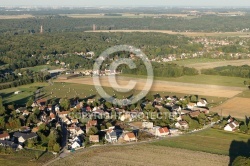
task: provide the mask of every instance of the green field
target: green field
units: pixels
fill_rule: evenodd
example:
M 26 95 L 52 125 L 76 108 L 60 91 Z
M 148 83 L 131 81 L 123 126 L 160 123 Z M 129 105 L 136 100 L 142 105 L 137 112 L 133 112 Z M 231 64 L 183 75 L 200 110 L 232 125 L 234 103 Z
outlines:
M 27 102 L 27 101 L 34 93 L 37 89 L 39 87 L 43 87 L 49 85 L 46 83 L 32 83 L 34 84 L 25 85 L 13 88 L 5 89 L 4 90 L 0 90 L 0 95 L 1 95 L 3 99 L 3 103 L 9 103 L 14 102 L 16 104 L 21 105 Z M 17 91 L 21 91 L 21 93 L 17 94 L 15 94 L 13 93 Z
M 171 139 L 163 140 L 152 144 L 160 146 L 165 146 L 177 148 L 187 149 L 195 151 L 199 151 L 211 153 L 215 154 L 228 155 L 229 155 L 229 151 L 232 141 L 240 141 L 247 142 L 250 137 L 249 135 L 245 134 L 229 132 L 224 131 L 215 129 L 209 129 L 207 130 L 179 137 L 172 137 Z M 234 147 L 232 148 L 236 148 L 238 147 Z
M 32 67 L 24 68 L 22 69 L 28 69 L 35 72 L 38 72 L 44 69 L 51 70 L 55 69 L 58 67 L 47 65 L 41 65 Z

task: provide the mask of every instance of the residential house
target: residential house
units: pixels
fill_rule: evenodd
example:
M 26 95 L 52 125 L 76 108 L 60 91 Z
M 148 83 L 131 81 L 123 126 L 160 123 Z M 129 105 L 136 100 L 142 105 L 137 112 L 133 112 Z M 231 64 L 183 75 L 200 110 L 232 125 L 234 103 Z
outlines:
M 105 139 L 109 142 L 112 143 L 117 142 L 118 139 L 117 134 L 115 130 L 108 130 L 105 135 Z
M 193 108 L 197 106 L 196 103 L 188 103 L 187 106 L 187 108 L 192 110 Z
M 185 121 L 177 121 L 179 122 L 175 123 L 175 127 L 181 129 L 188 129 L 189 127 L 188 123 Z
M 89 104 L 93 103 L 94 101 L 95 103 L 95 99 L 88 99 L 87 102 Z
M 236 121 L 235 121 L 228 123 L 224 128 L 225 131 L 232 131 L 236 130 L 237 127 L 239 127 L 239 123 Z
M 21 107 L 17 109 L 16 108 L 16 113 L 22 113 L 26 110 L 28 109 L 25 107 Z
M 69 113 L 69 111 L 61 111 L 63 112 L 59 112 L 57 113 L 60 118 L 65 118 Z
M 72 143 L 71 146 L 72 149 L 76 149 L 81 147 L 81 143 L 80 143 L 76 141 Z
M 0 146 L 9 147 L 10 147 L 15 150 L 20 150 L 24 148 L 22 146 L 11 141 L 5 140 L 0 140 Z
M 192 118 L 197 117 L 199 116 L 200 112 L 198 109 L 197 111 L 193 111 L 188 114 L 192 117 Z
M 56 115 L 54 113 L 50 113 L 50 119 L 52 120 L 56 119 Z
M 98 143 L 99 141 L 99 135 L 90 135 L 89 137 L 89 141 L 94 143 Z
M 202 99 L 201 99 L 196 103 L 197 107 L 206 107 L 207 105 L 208 104 L 206 100 Z
M 35 133 L 27 133 L 15 132 L 13 135 L 13 137 L 17 138 L 19 143 L 23 143 L 28 140 L 30 139 L 34 139 L 37 138 L 37 134 Z
M 27 116 L 31 113 L 29 111 L 25 110 L 23 113 L 24 116 Z
M 160 127 L 157 126 L 153 128 L 154 134 L 156 136 L 162 137 L 163 136 L 167 136 L 169 133 L 169 129 L 166 127 L 162 127 L 164 128 Z
M 26 126 L 22 126 L 19 130 L 20 132 L 27 133 L 31 131 L 30 127 Z
M 142 122 L 142 128 L 152 129 L 153 127 L 153 122 Z
M 128 132 L 130 133 L 126 133 L 124 136 L 124 140 L 129 142 L 134 141 L 136 141 L 137 140 L 134 133 L 133 132 Z
M 80 127 L 78 127 L 74 130 L 76 130 L 76 135 L 79 136 L 85 133 L 84 132 Z
M 4 133 L 0 134 L 0 140 L 9 140 L 10 139 L 10 135 L 6 132 L 2 132 Z
M 31 132 L 36 133 L 40 130 L 39 129 L 38 127 L 34 127 Z

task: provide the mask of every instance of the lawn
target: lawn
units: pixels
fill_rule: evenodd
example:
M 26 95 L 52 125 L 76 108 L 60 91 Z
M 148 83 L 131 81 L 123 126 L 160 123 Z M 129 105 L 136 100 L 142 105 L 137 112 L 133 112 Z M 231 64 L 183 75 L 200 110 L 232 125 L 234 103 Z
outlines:
M 169 147 L 186 149 L 195 151 L 199 151 L 216 154 L 225 155 L 229 155 L 229 151 L 232 141 L 240 141 L 247 142 L 250 137 L 249 136 L 249 135 L 238 133 L 228 132 L 220 130 L 214 129 L 209 129 L 207 130 L 179 137 L 173 137 L 170 139 L 162 140 L 151 144 L 159 146 L 165 146 Z M 232 147 L 234 149 L 238 147 Z
M 55 69 L 58 67 L 47 65 L 39 65 L 37 66 L 25 68 L 22 69 L 28 69 L 35 72 L 38 72 L 44 69 L 51 70 Z
M 225 86 L 244 87 L 245 87 L 244 82 L 247 79 L 236 77 L 232 77 L 213 75 L 197 75 L 193 76 L 184 76 L 175 78 L 171 77 L 167 78 L 168 77 L 154 77 L 155 80 L 161 80 L 175 82 L 191 83 L 198 84 L 203 84 L 214 85 Z M 146 76 L 144 75 L 136 75 L 122 74 L 121 76 L 133 77 L 140 78 L 146 78 Z
M 49 85 L 46 83 L 32 83 L 34 84 L 25 85 L 13 88 L 3 89 L 5 90 L 0 90 L 0 95 L 2 96 L 4 104 L 14 102 L 15 104 L 22 105 L 27 102 L 27 101 L 34 93 L 37 89 L 39 87 L 43 87 Z M 21 91 L 21 93 L 19 94 L 14 94 L 15 91 Z

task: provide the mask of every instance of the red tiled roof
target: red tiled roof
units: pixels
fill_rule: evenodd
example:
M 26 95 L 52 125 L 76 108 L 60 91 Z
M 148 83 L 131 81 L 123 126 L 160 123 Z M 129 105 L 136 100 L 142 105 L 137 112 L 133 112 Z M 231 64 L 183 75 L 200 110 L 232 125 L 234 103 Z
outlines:
M 0 138 L 4 138 L 9 137 L 9 134 L 7 132 L 3 132 L 5 133 L 0 134 Z
M 135 138 L 135 137 L 134 133 L 131 132 L 126 134 L 129 138 Z
M 159 132 L 161 133 L 165 133 L 169 132 L 168 128 L 166 127 L 162 128 L 159 128 Z

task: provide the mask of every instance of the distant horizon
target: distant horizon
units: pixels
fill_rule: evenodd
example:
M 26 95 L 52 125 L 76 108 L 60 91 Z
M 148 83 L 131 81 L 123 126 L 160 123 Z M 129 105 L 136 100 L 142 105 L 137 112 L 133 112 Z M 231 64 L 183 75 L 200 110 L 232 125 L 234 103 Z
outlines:
M 250 9 L 250 5 L 248 6 L 153 6 L 149 5 L 139 6 L 127 6 L 113 5 L 109 5 L 103 6 L 105 5 L 95 6 L 74 6 L 54 5 L 0 5 L 0 7 L 9 8 L 112 8 L 116 7 L 123 8 L 179 8 L 184 9 L 182 8 L 199 9 L 235 9 Z
M 249 8 L 250 6 L 250 1 L 248 0 L 242 0 L 238 1 L 232 0 L 180 0 L 140 0 L 105 0 L 99 1 L 101 0 L 70 0 L 72 1 L 64 0 L 52 0 L 54 1 L 48 0 L 35 0 L 37 1 L 31 0 L 0 0 L 2 1 L 0 5 L 0 6 L 5 7 L 180 7 L 203 8 Z

